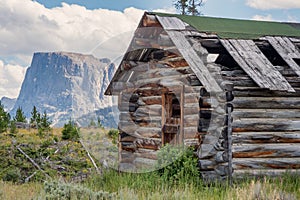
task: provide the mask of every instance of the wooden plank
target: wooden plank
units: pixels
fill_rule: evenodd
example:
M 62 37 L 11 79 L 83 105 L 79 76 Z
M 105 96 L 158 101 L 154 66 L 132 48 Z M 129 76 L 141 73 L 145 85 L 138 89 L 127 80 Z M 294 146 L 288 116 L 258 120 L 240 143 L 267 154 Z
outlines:
M 236 144 L 258 144 L 277 143 L 275 144 L 282 143 L 300 143 L 300 131 L 285 131 L 281 132 L 233 132 L 233 143 Z
M 269 88 L 270 86 L 269 84 L 264 81 L 263 82 L 264 78 L 260 75 L 262 74 L 257 74 L 246 62 L 231 43 L 229 40 L 220 39 L 222 40 L 220 40 L 222 44 L 226 49 L 228 52 L 234 59 L 239 65 L 261 88 Z
M 300 157 L 300 151 L 299 144 L 297 143 L 293 144 L 280 143 L 282 144 L 250 144 L 234 145 L 232 146 L 233 152 L 233 158 L 281 158 L 279 157 L 285 158 L 289 158 Z
M 185 35 L 180 32 L 174 31 L 167 31 L 171 39 L 177 47 L 180 52 L 194 72 L 203 85 L 204 85 L 208 92 L 222 92 L 222 90 L 216 81 L 212 76 L 207 68 L 201 59 L 194 50 L 186 38 Z
M 165 30 L 185 30 L 187 24 L 178 18 L 176 17 L 164 17 L 156 15 L 156 16 L 158 20 Z
M 268 41 L 283 59 L 294 71 L 300 78 L 300 66 L 292 59 L 295 58 L 300 58 L 300 53 L 298 49 L 296 47 L 288 38 L 284 37 L 266 37 L 266 38 Z
M 285 90 L 290 92 L 294 92 L 294 90 L 283 76 L 275 68 L 259 49 L 252 40 L 236 40 L 230 39 L 232 40 L 220 40 L 223 45 L 235 60 L 246 73 L 262 88 L 267 88 L 271 90 L 280 90 L 284 91 Z

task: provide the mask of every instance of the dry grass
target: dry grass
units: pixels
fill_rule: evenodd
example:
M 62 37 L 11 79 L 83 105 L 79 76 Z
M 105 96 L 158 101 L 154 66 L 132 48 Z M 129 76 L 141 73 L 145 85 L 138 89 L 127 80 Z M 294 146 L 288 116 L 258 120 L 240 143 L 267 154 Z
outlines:
M 33 183 L 19 184 L 15 184 L 8 182 L 4 182 L 0 181 L 0 199 L 7 200 L 29 200 L 34 198 L 37 197 L 42 190 L 42 186 L 43 187 L 41 183 Z

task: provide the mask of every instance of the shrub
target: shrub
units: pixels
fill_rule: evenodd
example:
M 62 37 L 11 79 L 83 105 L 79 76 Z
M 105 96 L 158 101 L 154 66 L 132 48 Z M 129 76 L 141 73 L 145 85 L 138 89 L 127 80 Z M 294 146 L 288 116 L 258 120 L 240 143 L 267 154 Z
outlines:
M 168 144 L 167 143 L 158 153 L 158 168 L 159 168 L 158 172 L 161 177 L 163 181 L 174 182 L 182 182 L 195 181 L 195 179 L 199 179 L 198 159 L 197 158 L 194 154 L 193 148 L 185 147 L 175 147 Z
M 116 144 L 118 139 L 119 131 L 116 129 L 111 129 L 108 131 L 108 135 L 112 140 L 113 144 Z
M 66 124 L 64 124 L 64 127 L 62 131 L 62 138 L 63 140 L 67 140 L 71 139 L 76 140 L 79 138 L 79 135 L 77 127 L 71 122 L 71 120 Z
M 46 199 L 62 199 L 60 200 L 69 199 L 89 199 L 93 200 L 93 199 L 97 200 L 116 199 L 116 194 L 103 191 L 99 191 L 95 192 L 85 187 L 78 185 L 60 182 L 45 182 L 44 185 L 44 190 L 46 194 Z
M 9 168 L 5 174 L 4 174 L 2 179 L 5 181 L 19 182 L 21 178 L 21 174 L 20 169 L 16 168 L 10 168 L 10 170 Z

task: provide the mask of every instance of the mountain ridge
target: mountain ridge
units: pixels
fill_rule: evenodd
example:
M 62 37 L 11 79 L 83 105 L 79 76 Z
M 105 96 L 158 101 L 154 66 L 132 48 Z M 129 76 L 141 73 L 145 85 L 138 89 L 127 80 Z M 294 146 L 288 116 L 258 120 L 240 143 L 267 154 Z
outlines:
M 23 81 L 20 92 L 13 109 L 11 111 L 11 115 L 14 116 L 16 109 L 21 106 L 28 119 L 34 105 L 38 111 L 42 112 L 46 111 L 53 122 L 53 126 L 61 126 L 67 121 L 71 119 L 75 121 L 83 116 L 88 116 L 97 117 L 96 112 L 99 116 L 99 110 L 106 110 L 100 117 L 103 121 L 104 125 L 112 125 L 113 116 L 109 120 L 105 120 L 105 116 L 109 116 L 113 106 L 112 97 L 104 96 L 104 92 L 110 81 L 115 70 L 115 65 L 106 58 L 100 59 L 96 58 L 92 55 L 86 55 L 78 53 L 68 52 L 36 52 L 33 56 L 31 65 L 27 69 L 24 81 Z M 80 125 L 84 126 L 86 122 L 82 123 L 78 122 Z

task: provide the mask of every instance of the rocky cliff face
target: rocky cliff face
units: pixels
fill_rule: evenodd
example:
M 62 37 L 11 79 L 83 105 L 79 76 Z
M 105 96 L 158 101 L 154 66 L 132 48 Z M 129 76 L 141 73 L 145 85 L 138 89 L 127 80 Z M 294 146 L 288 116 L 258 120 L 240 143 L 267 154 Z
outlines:
M 54 126 L 61 126 L 70 119 L 77 120 L 85 116 L 84 121 L 76 121 L 81 125 L 99 116 L 104 124 L 108 126 L 115 126 L 112 115 L 112 110 L 113 103 L 111 97 L 104 96 L 104 92 L 110 81 L 116 67 L 111 63 L 109 59 L 98 59 L 90 55 L 85 55 L 74 53 L 56 52 L 54 53 L 35 53 L 32 60 L 31 66 L 28 68 L 22 85 L 21 90 L 11 114 L 14 115 L 16 109 L 20 106 L 29 119 L 33 106 L 36 106 L 39 112 L 46 111 L 50 116 Z
M 0 103 L 4 106 L 4 110 L 7 112 L 9 112 L 13 108 L 16 101 L 16 99 L 14 98 L 2 97 L 0 101 L 2 102 Z

